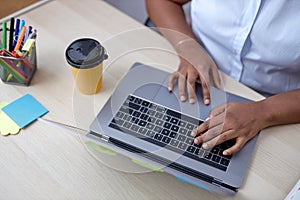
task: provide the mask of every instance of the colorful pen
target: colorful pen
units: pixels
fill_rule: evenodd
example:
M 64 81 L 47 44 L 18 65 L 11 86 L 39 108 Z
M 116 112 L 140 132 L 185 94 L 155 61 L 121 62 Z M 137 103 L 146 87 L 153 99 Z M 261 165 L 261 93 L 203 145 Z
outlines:
M 3 48 L 6 49 L 7 47 L 7 24 L 5 20 L 2 24 L 2 36 Z
M 26 30 L 26 26 L 23 26 L 22 30 L 19 37 L 14 49 L 14 53 L 15 52 L 20 49 L 21 45 L 25 35 Z
M 15 47 L 18 39 L 19 29 L 20 23 L 20 19 L 16 19 L 16 21 L 14 33 L 13 44 L 13 49 Z
M 9 51 L 13 51 L 13 41 L 14 37 L 13 39 L 14 31 L 14 23 L 15 21 L 13 17 L 12 17 L 10 21 L 10 28 L 9 32 L 10 30 L 9 41 Z
M 21 20 L 20 22 L 19 29 L 19 34 L 21 32 L 23 27 L 25 24 L 25 20 Z
M 5 49 L 7 48 L 7 24 L 5 20 L 2 25 L 2 41 L 3 43 L 2 46 L 3 44 L 2 48 Z M 6 70 L 3 66 L 2 71 L 1 75 L 2 73 L 2 79 L 3 81 L 6 77 Z
M 26 29 L 25 35 L 24 38 L 24 43 L 25 43 L 29 36 L 31 30 L 31 26 L 28 26 Z

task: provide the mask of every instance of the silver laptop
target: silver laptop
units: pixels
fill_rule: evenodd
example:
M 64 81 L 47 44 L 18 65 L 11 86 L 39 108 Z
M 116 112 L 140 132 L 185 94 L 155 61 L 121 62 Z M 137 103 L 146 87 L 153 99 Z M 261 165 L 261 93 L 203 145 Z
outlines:
M 235 143 L 235 140 L 228 141 L 209 150 L 202 149 L 200 145 L 194 145 L 191 131 L 206 119 L 211 109 L 225 102 L 244 102 L 250 100 L 212 88 L 211 89 L 211 104 L 207 106 L 203 104 L 202 99 L 201 87 L 197 86 L 197 103 L 193 104 L 179 101 L 177 88 L 171 94 L 167 88 L 169 73 L 155 68 L 138 63 L 135 63 L 120 82 L 108 101 L 100 112 L 90 126 L 89 138 L 97 143 L 118 151 L 126 156 L 133 157 L 156 167 L 163 168 L 164 171 L 173 175 L 180 180 L 184 181 L 209 191 L 224 194 L 235 194 L 241 185 L 246 172 L 257 140 L 257 136 L 251 140 L 237 153 L 231 156 L 226 156 L 222 155 L 222 151 Z

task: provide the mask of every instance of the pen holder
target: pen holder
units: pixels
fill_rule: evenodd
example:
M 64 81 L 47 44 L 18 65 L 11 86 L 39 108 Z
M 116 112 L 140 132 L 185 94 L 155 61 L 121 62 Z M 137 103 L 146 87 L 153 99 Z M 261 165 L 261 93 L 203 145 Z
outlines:
M 1 80 L 5 83 L 20 85 L 29 86 L 37 68 L 36 47 L 35 42 L 36 44 L 36 39 L 32 39 L 30 46 L 26 49 L 28 50 L 24 52 L 23 51 L 21 56 L 20 57 L 16 57 L 11 53 L 4 49 L 0 50 L 0 72 Z

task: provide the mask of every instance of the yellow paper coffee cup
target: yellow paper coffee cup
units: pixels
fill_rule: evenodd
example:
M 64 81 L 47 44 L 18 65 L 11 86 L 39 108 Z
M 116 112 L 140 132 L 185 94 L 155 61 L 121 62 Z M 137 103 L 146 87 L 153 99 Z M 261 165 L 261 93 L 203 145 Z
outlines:
M 69 64 L 71 68 L 74 79 L 75 79 L 76 85 L 79 91 L 84 94 L 94 94 L 100 91 L 102 84 L 102 79 L 103 61 L 108 57 L 106 53 L 105 48 L 97 41 L 93 39 L 89 38 L 83 38 L 76 40 L 70 44 L 67 48 L 66 53 L 66 59 Z

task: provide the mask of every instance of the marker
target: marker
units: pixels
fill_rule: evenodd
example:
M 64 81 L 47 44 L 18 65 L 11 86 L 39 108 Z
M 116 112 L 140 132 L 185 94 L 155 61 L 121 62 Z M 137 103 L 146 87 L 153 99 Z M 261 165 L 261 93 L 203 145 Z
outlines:
M 37 30 L 35 28 L 33 31 L 29 36 L 30 39 L 35 39 L 36 38 Z
M 10 21 L 10 28 L 9 43 L 9 51 L 13 51 L 13 41 L 14 37 L 13 39 L 14 31 L 14 21 L 15 21 L 13 17 L 12 17 Z
M 3 44 L 2 48 L 5 49 L 7 48 L 7 25 L 5 20 L 2 25 L 2 41 L 3 43 L 2 46 Z M 5 68 L 3 66 L 2 70 L 2 74 L 1 72 L 2 76 L 2 80 L 5 80 L 6 76 L 6 72 L 7 73 Z
M 22 41 L 23 41 L 25 34 L 26 30 L 26 26 L 23 26 L 22 30 L 19 37 L 14 49 L 14 53 L 15 52 L 20 49 Z
M 19 35 L 21 33 L 23 28 L 25 25 L 25 20 L 21 20 L 20 22 L 19 31 Z M 21 45 L 25 36 L 25 34 L 24 32 L 24 36 L 21 43 Z M 26 30 L 25 31 L 26 33 Z
M 13 44 L 12 48 L 14 48 L 16 45 L 18 38 L 19 31 L 20 19 L 16 19 L 16 22 L 14 32 Z
M 19 28 L 19 34 L 21 32 L 23 27 L 25 24 L 25 20 L 21 20 Z
M 31 31 L 31 26 L 28 26 L 26 29 L 24 40 L 25 43 L 28 38 Z
M 3 48 L 6 49 L 7 47 L 7 23 L 5 22 L 3 22 L 2 27 L 2 36 Z

